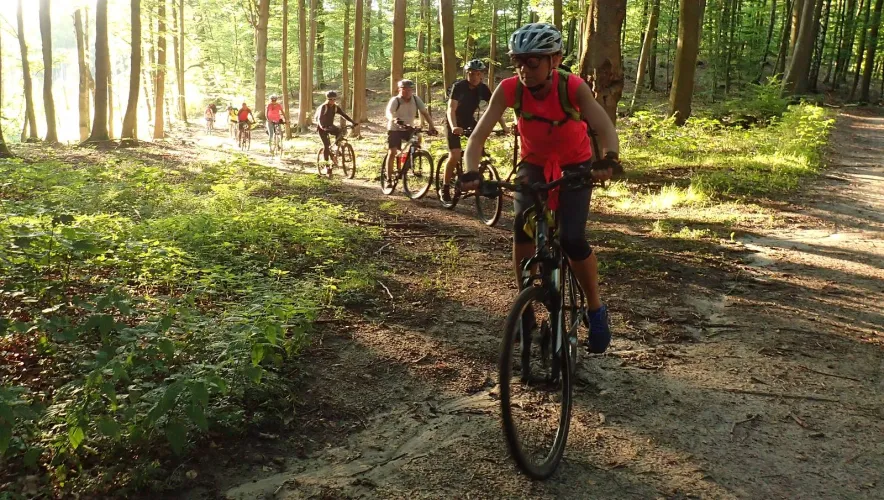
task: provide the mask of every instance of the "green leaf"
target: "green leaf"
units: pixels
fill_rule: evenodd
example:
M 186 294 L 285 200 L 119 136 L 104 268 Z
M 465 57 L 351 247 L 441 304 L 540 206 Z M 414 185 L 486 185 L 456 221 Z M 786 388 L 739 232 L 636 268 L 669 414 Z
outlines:
M 208 431 L 208 424 L 203 407 L 195 403 L 187 406 L 186 411 L 187 415 L 191 420 L 200 430 L 204 431 Z
M 183 450 L 186 443 L 186 435 L 187 433 L 186 428 L 180 421 L 172 421 L 165 427 L 165 434 L 173 451 L 176 455 L 180 455 Z
M 259 366 L 251 366 L 244 370 L 245 374 L 255 383 L 260 383 L 263 373 L 263 369 Z
M 31 468 L 36 467 L 38 460 L 42 454 L 44 448 L 38 447 L 31 447 L 27 449 L 24 455 L 24 462 L 25 466 Z
M 68 435 L 69 442 L 72 448 L 76 450 L 83 441 L 85 437 L 83 429 L 79 426 L 75 426 L 70 429 Z
M 253 344 L 251 351 L 251 359 L 253 366 L 257 366 L 261 361 L 264 357 L 264 346 L 261 344 Z
M 158 327 L 159 325 L 159 331 L 164 331 L 168 330 L 171 326 L 174 319 L 170 316 L 164 316 L 160 321 Z
M 52 222 L 54 224 L 68 224 L 73 223 L 75 219 L 73 215 L 67 214 L 61 214 L 53 217 Z
M 113 419 L 109 417 L 103 417 L 98 420 L 97 425 L 99 432 L 105 436 L 110 437 L 114 439 L 118 439 L 120 435 L 120 427 L 118 423 Z
M 166 338 L 161 338 L 158 343 L 160 349 L 167 357 L 172 358 L 175 352 L 175 348 L 174 344 L 170 339 Z
M 2 424 L 0 424 L 0 456 L 2 456 L 8 448 L 12 435 L 12 424 L 9 422 L 5 422 Z
M 209 395 L 207 387 L 205 383 L 201 381 L 197 381 L 192 383 L 190 388 L 191 392 L 192 400 L 194 403 L 204 407 L 208 405 Z

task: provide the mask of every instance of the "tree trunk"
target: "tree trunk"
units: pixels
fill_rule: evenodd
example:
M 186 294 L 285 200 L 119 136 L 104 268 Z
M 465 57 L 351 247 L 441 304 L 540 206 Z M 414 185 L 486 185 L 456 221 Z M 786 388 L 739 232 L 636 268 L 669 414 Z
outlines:
M 38 136 L 33 97 L 32 80 L 29 67 L 28 56 L 28 51 L 25 39 L 22 9 L 22 0 L 18 0 L 17 17 L 17 25 L 18 37 L 22 61 L 24 93 L 26 109 L 25 118 L 28 128 L 27 140 L 30 142 L 39 140 Z M 88 111 L 87 113 L 87 123 L 88 121 Z
M 790 14 L 792 9 L 792 5 L 789 0 L 784 1 L 783 25 L 780 42 L 780 46 L 776 62 L 774 66 L 774 74 L 781 74 L 785 71 L 785 67 L 788 55 L 792 18 Z
M 256 58 L 255 70 L 256 80 L 256 86 L 254 115 L 258 119 L 264 119 L 266 99 L 266 77 L 267 55 L 268 33 L 268 26 L 270 11 L 270 0 L 259 0 L 257 22 L 255 26 Z M 304 63 L 303 57 L 300 63 Z
M 308 105 L 307 111 L 312 115 L 314 108 L 314 72 L 315 64 L 316 42 L 317 25 L 316 12 L 317 0 L 310 0 L 310 10 L 309 14 L 310 18 L 308 46 L 308 57 L 307 62 L 309 66 L 308 97 L 307 105 Z
M 872 0 L 866 0 L 866 9 L 864 13 L 864 18 L 861 26 L 859 50 L 857 52 L 857 58 L 853 81 L 849 95 L 847 100 L 853 100 L 859 81 L 862 68 L 862 64 L 864 59 L 863 55 L 866 50 L 867 36 L 869 25 L 871 10 L 871 4 Z
M 581 55 L 579 63 L 579 74 L 585 78 L 589 78 L 590 85 L 597 100 L 606 111 L 611 120 L 616 123 L 616 115 L 617 105 L 622 95 L 624 80 L 624 75 L 621 63 L 621 29 L 626 10 L 626 0 L 591 0 L 587 16 L 587 29 L 584 46 L 588 49 Z
M 523 25 L 522 23 L 523 15 L 523 0 L 518 0 L 517 11 L 517 18 L 516 29 L 517 29 Z M 441 0 L 440 1 L 440 9 L 441 7 Z M 452 17 L 453 15 L 453 10 L 452 12 Z
M 884 0 L 877 0 L 872 18 L 867 46 L 866 59 L 862 78 L 860 100 L 862 102 L 870 102 L 870 86 L 875 64 L 875 59 L 878 42 L 878 35 L 881 22 L 882 6 L 884 6 Z
M 790 54 L 794 54 L 795 47 L 800 34 L 800 29 L 802 21 L 803 10 L 805 3 L 809 0 L 793 0 L 792 6 L 791 19 Z
M 186 106 L 185 89 L 185 61 L 184 57 L 185 51 L 185 37 L 184 14 L 184 0 L 180 0 L 177 11 L 178 17 L 178 32 L 177 57 L 178 65 L 177 69 L 178 99 L 179 117 L 186 125 L 188 121 Z
M 651 46 L 648 64 L 648 73 L 647 77 L 648 81 L 648 87 L 651 91 L 656 90 L 657 51 L 659 28 L 659 17 L 658 19 L 657 25 L 653 31 L 652 36 L 652 46 Z M 659 11 L 660 5 L 660 0 L 654 0 L 654 1 Z
M 404 52 L 405 48 L 406 8 L 407 0 L 395 0 L 394 5 L 393 34 L 392 32 L 392 49 L 390 79 L 390 95 L 394 95 L 398 92 L 397 87 L 397 82 L 403 78 Z
M 630 112 L 634 107 L 638 96 L 639 96 L 643 86 L 647 66 L 651 51 L 653 35 L 656 31 L 658 22 L 660 6 L 659 0 L 655 0 L 650 14 L 638 64 L 637 73 L 633 98 L 630 105 Z
M 472 14 L 473 10 L 474 0 L 470 0 L 467 18 L 466 37 L 464 41 L 464 46 L 463 57 L 464 63 L 470 59 L 472 38 L 471 34 L 472 22 Z
M 286 128 L 286 139 L 292 139 L 292 130 L 290 116 L 290 100 L 288 84 L 288 62 L 287 58 L 288 46 L 288 0 L 282 0 L 282 9 L 283 13 L 282 22 L 282 40 L 281 63 L 281 80 L 283 104 L 283 112 L 285 121 L 288 125 Z
M 354 25 L 353 79 L 353 84 L 352 107 L 351 116 L 357 123 L 361 123 L 361 114 L 365 104 L 365 79 L 364 70 L 361 64 L 362 58 L 364 30 L 363 25 L 364 18 L 363 5 L 363 0 L 355 0 Z M 353 133 L 358 136 L 358 130 Z M 343 62 L 346 66 L 347 61 Z
M 341 107 L 346 110 L 350 105 L 350 93 L 349 89 L 350 83 L 350 77 L 349 73 L 350 65 L 350 46 L 351 42 L 350 37 L 350 12 L 352 0 L 345 0 L 344 36 L 343 43 L 342 74 Z
M 359 98 L 361 102 L 360 107 L 360 117 L 350 116 L 359 123 L 368 122 L 367 113 L 366 81 L 367 75 L 367 66 L 371 37 L 371 15 L 372 11 L 371 4 L 371 0 L 367 0 L 367 4 L 365 5 L 364 28 L 363 41 L 360 65 L 362 69 L 361 93 L 357 94 L 354 91 L 354 99 Z
M 457 58 L 455 50 L 454 13 L 452 0 L 439 0 L 439 15 L 442 50 L 443 75 L 445 90 L 450 89 L 457 77 Z
M 308 131 L 309 115 L 309 82 L 311 78 L 308 60 L 307 41 L 307 0 L 299 0 L 298 4 L 299 20 L 299 67 L 300 71 L 299 88 L 299 104 L 298 127 L 299 134 Z
M 856 8 L 856 0 L 848 0 L 843 18 L 843 33 L 838 48 L 838 53 L 835 64 L 834 75 L 832 81 L 832 88 L 836 90 L 838 86 L 843 80 L 843 75 L 846 74 L 847 70 L 849 56 L 848 45 L 852 51 L 852 46 L 854 39 L 857 13 Z M 863 9 L 861 4 L 860 11 Z
M 154 95 L 155 99 L 154 110 L 154 139 L 161 139 L 165 136 L 164 129 L 164 93 L 165 79 L 166 57 L 166 15 L 165 6 L 166 0 L 160 0 L 157 11 L 157 65 L 155 69 L 155 76 Z
M 77 9 L 74 14 L 74 22 L 79 72 L 79 88 L 78 101 L 80 142 L 87 140 L 90 132 L 89 127 L 89 79 L 87 75 L 89 71 L 85 59 L 85 45 L 81 9 Z
M 95 35 L 95 108 L 92 129 L 88 142 L 109 141 L 107 122 L 109 58 L 107 7 L 107 0 L 98 0 L 96 4 Z
M 497 62 L 497 36 L 498 24 L 497 1 L 493 0 L 492 3 L 492 19 L 490 39 L 490 49 L 488 70 L 488 74 L 487 78 L 488 84 L 492 90 L 496 87 L 494 78 L 495 74 L 495 69 Z
M 417 41 L 418 60 L 419 62 L 418 67 L 422 75 L 428 74 L 428 66 L 427 68 L 425 53 L 428 42 L 427 37 L 427 28 L 428 4 L 427 0 L 420 0 L 420 20 Z M 419 97 L 426 102 L 427 85 L 425 84 L 430 78 L 424 78 L 416 84 Z M 424 119 L 421 115 L 421 126 L 424 126 Z
M 758 80 L 759 82 L 763 75 L 765 66 L 767 65 L 768 58 L 770 54 L 770 47 L 775 29 L 777 0 L 772 0 L 768 30 L 765 46 L 762 57 L 760 73 Z
M 0 113 L 0 158 L 9 158 L 14 157 L 6 144 L 2 130 L 2 113 Z M 2 57 L 0 57 L 0 102 L 2 102 L 2 91 L 3 87 L 2 76 L 3 75 L 2 68 Z M 2 36 L 0 36 L 0 42 L 2 42 Z M 2 54 L 2 48 L 0 48 L 0 54 Z
M 819 74 L 822 61 L 831 10 L 831 0 L 819 0 L 814 25 L 814 41 L 815 43 L 814 56 L 811 63 L 811 68 L 809 78 L 809 90 L 815 93 L 817 90 L 817 85 L 819 78 Z M 823 4 L 825 4 L 825 16 L 823 16 Z
M 679 0 L 670 0 L 670 11 L 668 31 L 667 41 L 666 60 L 665 66 L 666 72 L 666 89 L 671 91 L 671 84 L 672 86 L 670 70 L 672 63 L 673 31 L 678 32 L 678 14 L 675 8 L 679 7 Z
M 682 126 L 691 115 L 691 106 L 697 57 L 698 53 L 702 15 L 702 9 L 700 0 L 680 0 L 678 39 L 673 80 L 670 95 L 670 116 L 675 116 L 675 122 Z
M 315 80 L 318 88 L 323 88 L 324 82 L 324 63 L 325 41 L 325 22 L 320 20 L 317 24 L 317 38 L 315 59 L 316 61 Z
M 553 0 L 553 23 L 561 32 L 563 27 L 562 20 L 562 0 Z
M 52 57 L 52 40 L 51 31 L 50 0 L 40 0 L 39 21 L 42 41 L 43 67 L 44 76 L 43 95 L 47 127 L 46 142 L 53 144 L 58 142 L 55 108 L 52 90 L 52 74 L 53 70 Z
M 152 72 L 147 69 L 143 63 L 142 66 L 142 82 L 144 93 L 144 100 L 147 110 L 147 117 L 153 116 L 151 104 L 152 100 L 151 87 L 151 82 L 153 82 Z M 153 50 L 150 49 L 148 59 L 149 65 L 153 65 Z M 141 57 L 142 63 L 145 59 L 144 54 L 144 49 L 142 46 L 142 52 Z M 152 25 L 151 21 L 148 25 Z
M 121 139 L 137 142 L 137 110 L 139 95 L 140 79 L 142 58 L 141 37 L 140 0 L 131 0 L 131 57 L 128 100 L 121 131 Z
M 107 96 L 108 126 L 108 135 L 109 139 L 113 139 L 114 135 L 113 120 L 114 122 L 113 92 L 113 87 L 112 83 L 113 79 L 113 70 L 109 53 L 109 46 L 106 52 L 107 64 Z
M 815 1 L 805 0 L 800 23 L 800 28 L 794 51 L 783 84 L 784 92 L 791 94 L 802 94 L 808 90 L 808 79 L 813 46 L 813 36 L 814 24 L 813 20 L 815 5 Z

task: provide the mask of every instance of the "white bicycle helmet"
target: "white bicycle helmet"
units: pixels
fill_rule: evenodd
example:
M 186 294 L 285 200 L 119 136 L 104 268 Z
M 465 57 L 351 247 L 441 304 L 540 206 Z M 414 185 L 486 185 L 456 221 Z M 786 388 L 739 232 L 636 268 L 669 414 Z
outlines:
M 509 42 L 509 55 L 548 55 L 557 53 L 562 51 L 562 34 L 555 26 L 545 23 L 530 23 L 516 30 L 511 36 Z
M 487 68 L 484 62 L 479 59 L 473 59 L 466 63 L 463 70 L 470 71 L 485 71 Z

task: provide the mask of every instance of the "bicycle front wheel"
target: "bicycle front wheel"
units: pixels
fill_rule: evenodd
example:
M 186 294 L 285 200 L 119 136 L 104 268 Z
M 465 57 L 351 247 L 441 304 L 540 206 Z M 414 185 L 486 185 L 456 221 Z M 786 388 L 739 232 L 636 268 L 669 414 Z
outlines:
M 403 189 L 408 197 L 413 200 L 419 199 L 426 195 L 430 188 L 432 182 L 433 170 L 432 157 L 427 151 L 419 150 L 414 153 L 410 160 L 410 165 L 403 171 Z
M 502 199 L 502 195 L 498 194 L 497 196 L 491 197 L 482 196 L 476 192 L 475 198 L 477 213 L 481 221 L 488 226 L 494 226 L 498 221 L 501 215 Z M 500 178 L 495 168 L 489 162 L 483 162 L 479 168 L 479 172 L 482 177 L 483 181 L 499 181 Z
M 356 161 L 354 148 L 349 143 L 345 143 L 340 146 L 340 156 L 341 168 L 343 169 L 345 177 L 352 179 L 355 177 L 356 169 L 355 161 Z
M 576 277 L 567 262 L 567 258 L 563 257 L 564 261 L 562 267 L 563 271 L 562 309 L 565 334 L 568 341 L 569 361 L 572 374 L 576 371 L 578 363 L 579 343 L 579 338 L 588 338 L 589 329 L 587 314 L 588 310 L 585 294 L 577 281 Z
M 570 424 L 572 404 L 572 380 L 566 348 L 550 349 L 557 344 L 558 311 L 550 310 L 551 300 L 544 288 L 531 286 L 520 293 L 507 316 L 500 354 L 499 379 L 502 424 L 510 453 L 520 469 L 533 479 L 546 479 L 554 473 L 563 456 Z M 559 365 L 565 369 L 556 370 Z

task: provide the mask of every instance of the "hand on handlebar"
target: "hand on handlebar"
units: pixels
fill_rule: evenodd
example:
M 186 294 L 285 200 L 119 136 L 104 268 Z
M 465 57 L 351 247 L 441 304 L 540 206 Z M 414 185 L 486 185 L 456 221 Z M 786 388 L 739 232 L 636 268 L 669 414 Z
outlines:
M 464 131 L 463 127 L 454 127 L 452 130 L 452 134 L 457 136 L 461 136 L 464 135 L 465 131 Z

